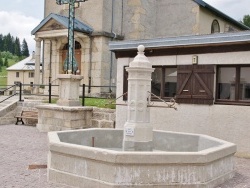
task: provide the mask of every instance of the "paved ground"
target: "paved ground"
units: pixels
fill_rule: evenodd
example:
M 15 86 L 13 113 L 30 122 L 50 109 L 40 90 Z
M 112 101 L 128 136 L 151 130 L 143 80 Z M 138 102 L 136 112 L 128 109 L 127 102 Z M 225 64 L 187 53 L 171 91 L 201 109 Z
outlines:
M 47 144 L 47 133 L 39 133 L 37 129 L 33 127 L 18 125 L 2 125 L 0 128 L 0 188 L 72 188 L 72 187 L 63 185 L 48 183 L 46 179 L 47 177 L 47 173 L 46 169 L 34 169 L 32 170 L 28 169 L 30 165 L 38 164 L 39 165 L 45 165 L 47 162 L 47 153 L 48 149 Z M 217 188 L 250 188 L 250 159 L 235 158 L 236 162 L 236 173 L 235 177 Z

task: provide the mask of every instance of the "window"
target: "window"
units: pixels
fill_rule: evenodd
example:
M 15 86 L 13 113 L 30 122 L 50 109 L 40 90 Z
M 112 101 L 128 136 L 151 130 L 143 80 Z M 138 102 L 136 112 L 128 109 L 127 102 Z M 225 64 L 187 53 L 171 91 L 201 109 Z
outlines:
M 176 93 L 177 79 L 177 68 L 175 67 L 171 67 L 163 66 L 161 67 L 152 67 L 155 68 L 154 73 L 153 71 L 152 75 L 151 92 L 157 96 L 158 96 L 161 98 L 171 98 L 175 97 Z
M 250 102 L 250 67 L 242 65 L 237 65 L 235 66 L 218 66 L 217 73 L 217 102 L 228 102 L 239 103 Z
M 16 72 L 16 78 L 19 78 L 19 72 Z
M 34 72 L 29 72 L 29 78 L 33 78 L 34 76 Z
M 220 26 L 218 21 L 217 20 L 213 20 L 211 28 L 211 33 L 219 33 L 220 31 Z
M 167 66 L 155 67 L 153 65 L 153 68 L 155 68 L 154 72 L 152 73 L 151 92 L 157 96 L 161 98 L 166 98 L 164 99 L 170 98 L 168 99 L 175 97 L 176 93 L 177 81 L 177 67 L 171 67 Z M 124 72 L 123 89 L 123 93 L 126 93 L 128 90 L 128 73 L 125 68 L 124 66 Z M 123 100 L 127 100 L 127 96 L 125 94 L 123 97 Z M 152 96 L 152 100 L 157 98 L 153 97 Z
M 30 82 L 30 87 L 33 87 L 33 82 Z

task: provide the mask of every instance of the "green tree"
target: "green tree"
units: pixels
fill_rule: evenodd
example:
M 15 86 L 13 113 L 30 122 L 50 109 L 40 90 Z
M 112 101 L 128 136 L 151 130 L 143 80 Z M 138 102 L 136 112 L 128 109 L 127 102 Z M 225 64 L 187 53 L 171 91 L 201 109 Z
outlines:
M 28 57 L 29 55 L 29 51 L 27 43 L 25 39 L 23 39 L 21 52 L 22 56 Z
M 249 27 L 250 27 L 250 15 L 244 15 L 243 20 L 244 25 L 245 25 Z
M 0 51 L 3 51 L 3 36 L 4 35 L 0 34 Z
M 3 65 L 3 61 L 1 53 L 0 54 L 0 67 L 4 66 Z
M 18 56 L 21 56 L 21 47 L 19 38 L 16 37 L 14 47 L 14 54 Z
M 4 66 L 7 68 L 9 66 L 8 59 L 6 57 L 4 60 Z

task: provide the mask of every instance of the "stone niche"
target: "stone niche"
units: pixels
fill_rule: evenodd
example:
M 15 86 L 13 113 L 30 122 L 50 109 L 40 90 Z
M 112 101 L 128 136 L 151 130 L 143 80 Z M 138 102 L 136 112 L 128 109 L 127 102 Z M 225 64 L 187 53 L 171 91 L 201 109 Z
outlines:
M 90 128 L 91 126 L 91 120 L 93 108 L 91 107 L 84 107 L 78 106 L 80 107 L 59 106 L 55 104 L 51 105 L 45 105 L 37 106 L 38 112 L 39 110 L 38 118 L 38 122 L 37 126 L 38 130 L 42 132 L 57 131 L 66 130 L 77 129 Z

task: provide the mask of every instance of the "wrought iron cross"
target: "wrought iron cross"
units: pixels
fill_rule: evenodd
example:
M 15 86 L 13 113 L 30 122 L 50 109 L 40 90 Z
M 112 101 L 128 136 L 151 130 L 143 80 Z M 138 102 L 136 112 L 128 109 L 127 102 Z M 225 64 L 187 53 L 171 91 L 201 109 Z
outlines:
M 76 60 L 74 54 L 74 28 L 75 10 L 75 3 L 78 2 L 84 2 L 88 0 L 56 0 L 56 3 L 59 5 L 65 4 L 69 4 L 69 14 L 68 31 L 68 50 L 67 57 L 64 63 L 64 72 L 65 70 L 67 74 L 70 69 L 74 74 L 76 72 L 78 68 Z

